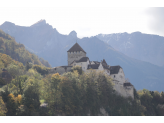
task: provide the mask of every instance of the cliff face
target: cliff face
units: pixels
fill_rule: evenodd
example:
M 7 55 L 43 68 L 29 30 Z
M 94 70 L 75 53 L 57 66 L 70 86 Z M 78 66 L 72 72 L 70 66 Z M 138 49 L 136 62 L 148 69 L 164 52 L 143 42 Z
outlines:
M 140 89 L 146 88 L 150 90 L 155 90 L 162 91 L 164 86 L 164 68 L 154 65 L 150 63 L 141 61 L 127 56 L 112 47 L 95 36 L 94 37 L 78 39 L 75 31 L 73 31 L 68 35 L 63 35 L 61 34 L 55 29 L 44 21 L 43 20 L 29 27 L 26 27 L 18 26 L 14 24 L 7 22 L 6 22 L 0 26 L 0 30 L 1 29 L 15 38 L 16 41 L 21 43 L 25 45 L 26 48 L 32 52 L 36 53 L 38 56 L 43 58 L 48 61 L 51 65 L 52 67 L 63 66 L 68 64 L 67 61 L 67 51 L 75 44 L 77 39 L 78 44 L 82 47 L 87 54 L 85 55 L 92 61 L 100 61 L 104 58 L 108 64 L 113 66 L 115 65 L 119 65 L 123 68 L 125 75 L 126 78 L 129 78 L 130 81 L 134 86 L 137 90 Z M 141 42 L 137 35 L 134 39 L 136 38 L 136 44 L 138 40 L 138 42 Z M 141 52 L 142 53 L 138 53 L 138 56 L 143 53 Z M 163 52 L 162 48 L 160 52 Z M 157 50 L 153 51 L 151 52 L 157 52 L 155 51 Z M 149 45 L 149 43 L 146 44 Z M 136 45 L 139 46 L 139 44 Z

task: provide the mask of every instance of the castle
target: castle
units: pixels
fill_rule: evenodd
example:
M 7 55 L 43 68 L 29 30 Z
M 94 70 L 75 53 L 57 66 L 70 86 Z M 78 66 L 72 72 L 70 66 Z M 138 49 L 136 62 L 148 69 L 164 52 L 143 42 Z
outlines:
M 68 61 L 68 66 L 63 66 L 55 67 L 50 70 L 50 73 L 56 73 L 63 74 L 64 72 L 68 72 L 70 71 L 72 67 L 77 65 L 81 66 L 83 71 L 85 72 L 89 70 L 90 69 L 99 70 L 103 71 L 113 79 L 114 87 L 114 88 L 118 94 L 122 95 L 124 97 L 130 97 L 134 98 L 134 89 L 133 85 L 125 80 L 125 76 L 123 70 L 120 66 L 111 66 L 106 63 L 105 59 L 104 58 L 101 62 L 95 61 L 90 61 L 88 57 L 86 57 L 86 53 L 81 47 L 78 43 L 76 43 L 67 51 Z

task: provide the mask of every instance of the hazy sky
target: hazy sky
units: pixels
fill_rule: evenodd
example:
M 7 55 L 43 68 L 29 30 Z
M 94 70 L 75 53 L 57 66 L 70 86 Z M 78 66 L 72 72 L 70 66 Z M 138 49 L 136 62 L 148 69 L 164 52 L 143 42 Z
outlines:
M 14 23 L 21 26 L 30 26 L 40 20 L 45 19 L 48 24 L 52 25 L 52 27 L 57 29 L 59 33 L 64 34 L 68 34 L 75 29 L 79 38 L 93 36 L 102 33 L 102 34 L 119 33 L 126 32 L 130 33 L 132 32 L 139 31 L 143 33 L 154 34 L 164 36 L 164 24 L 163 26 L 164 18 L 164 8 L 147 8 L 150 6 L 156 6 L 156 4 L 150 2 L 150 0 L 145 2 L 139 0 L 133 1 L 135 0 L 112 0 L 114 1 L 108 0 L 81 0 L 83 1 L 75 0 L 60 0 L 60 2 L 49 0 L 44 1 L 40 0 L 29 0 L 25 2 L 21 0 L 16 0 L 10 1 L 6 0 L 0 4 L 0 25 L 7 21 Z

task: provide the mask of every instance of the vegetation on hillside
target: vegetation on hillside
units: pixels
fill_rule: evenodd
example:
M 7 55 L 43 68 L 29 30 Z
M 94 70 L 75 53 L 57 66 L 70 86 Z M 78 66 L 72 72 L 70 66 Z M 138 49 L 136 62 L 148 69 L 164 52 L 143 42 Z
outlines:
M 145 89 L 138 91 L 134 90 L 134 100 L 131 98 L 125 98 L 121 96 L 117 95 L 113 88 L 113 84 L 111 78 L 105 74 L 101 71 L 98 72 L 93 70 L 89 73 L 81 72 L 81 68 L 77 67 L 73 67 L 71 72 L 64 73 L 62 76 L 57 73 L 53 74 L 46 74 L 45 69 L 38 65 L 34 65 L 28 69 L 26 65 L 23 69 L 23 74 L 19 74 L 19 73 L 15 76 L 13 76 L 11 83 L 3 86 L 1 90 L 0 105 L 0 115 L 8 115 L 12 116 L 29 115 L 64 115 L 74 116 L 78 115 L 82 116 L 91 115 L 104 115 L 100 110 L 104 109 L 106 113 L 111 116 L 126 116 L 151 115 L 164 115 L 164 92 L 159 93 L 158 91 L 152 92 Z M 41 106 L 45 103 L 45 107 Z
M 26 62 L 32 62 L 33 64 L 44 65 L 48 67 L 51 67 L 49 63 L 43 59 L 42 58 L 38 58 L 36 55 L 31 53 L 27 50 L 26 50 L 24 45 L 22 44 L 17 43 L 12 37 L 5 33 L 1 30 L 0 31 L 0 53 L 9 55 L 11 58 L 24 64 L 25 66 Z

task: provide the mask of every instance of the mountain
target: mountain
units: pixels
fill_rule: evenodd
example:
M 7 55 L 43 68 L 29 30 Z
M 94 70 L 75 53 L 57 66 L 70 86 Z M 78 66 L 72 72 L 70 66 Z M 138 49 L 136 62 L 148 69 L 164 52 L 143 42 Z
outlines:
M 42 20 L 29 27 L 18 26 L 12 23 L 8 22 L 6 22 L 0 26 L 0 29 L 14 37 L 16 41 L 21 43 L 25 45 L 26 48 L 35 53 L 40 57 L 44 58 L 46 60 L 50 63 L 52 67 L 58 66 L 67 65 L 67 51 L 75 44 L 76 40 L 82 48 L 87 52 L 87 56 L 89 57 L 91 61 L 99 61 L 103 59 L 104 58 L 110 66 L 111 65 L 119 65 L 123 68 L 125 75 L 126 78 L 129 78 L 130 81 L 134 86 L 137 90 L 145 88 L 151 90 L 153 90 L 164 91 L 163 86 L 164 88 L 164 68 L 158 66 L 153 64 L 135 59 L 127 56 L 112 47 L 95 36 L 94 37 L 78 39 L 77 36 L 77 32 L 73 31 L 68 35 L 63 35 L 58 32 L 54 27 L 54 29 L 48 24 L 47 24 L 45 20 Z
M 13 59 L 22 63 L 25 65 L 27 61 L 28 62 L 32 62 L 33 64 L 44 65 L 48 67 L 50 67 L 49 63 L 43 59 L 40 58 L 40 60 L 35 54 L 31 53 L 27 50 L 26 50 L 24 45 L 16 42 L 13 37 L 12 37 L 9 35 L 5 33 L 1 30 L 0 31 L 0 53 L 8 55 Z
M 125 32 L 125 33 L 104 34 L 102 34 L 96 35 L 96 37 L 110 45 L 117 50 L 125 54 L 130 57 L 143 61 L 149 62 L 156 65 L 160 66 L 164 66 L 164 37 L 156 35 L 146 34 L 144 34 L 140 32 L 136 32 L 129 34 Z

